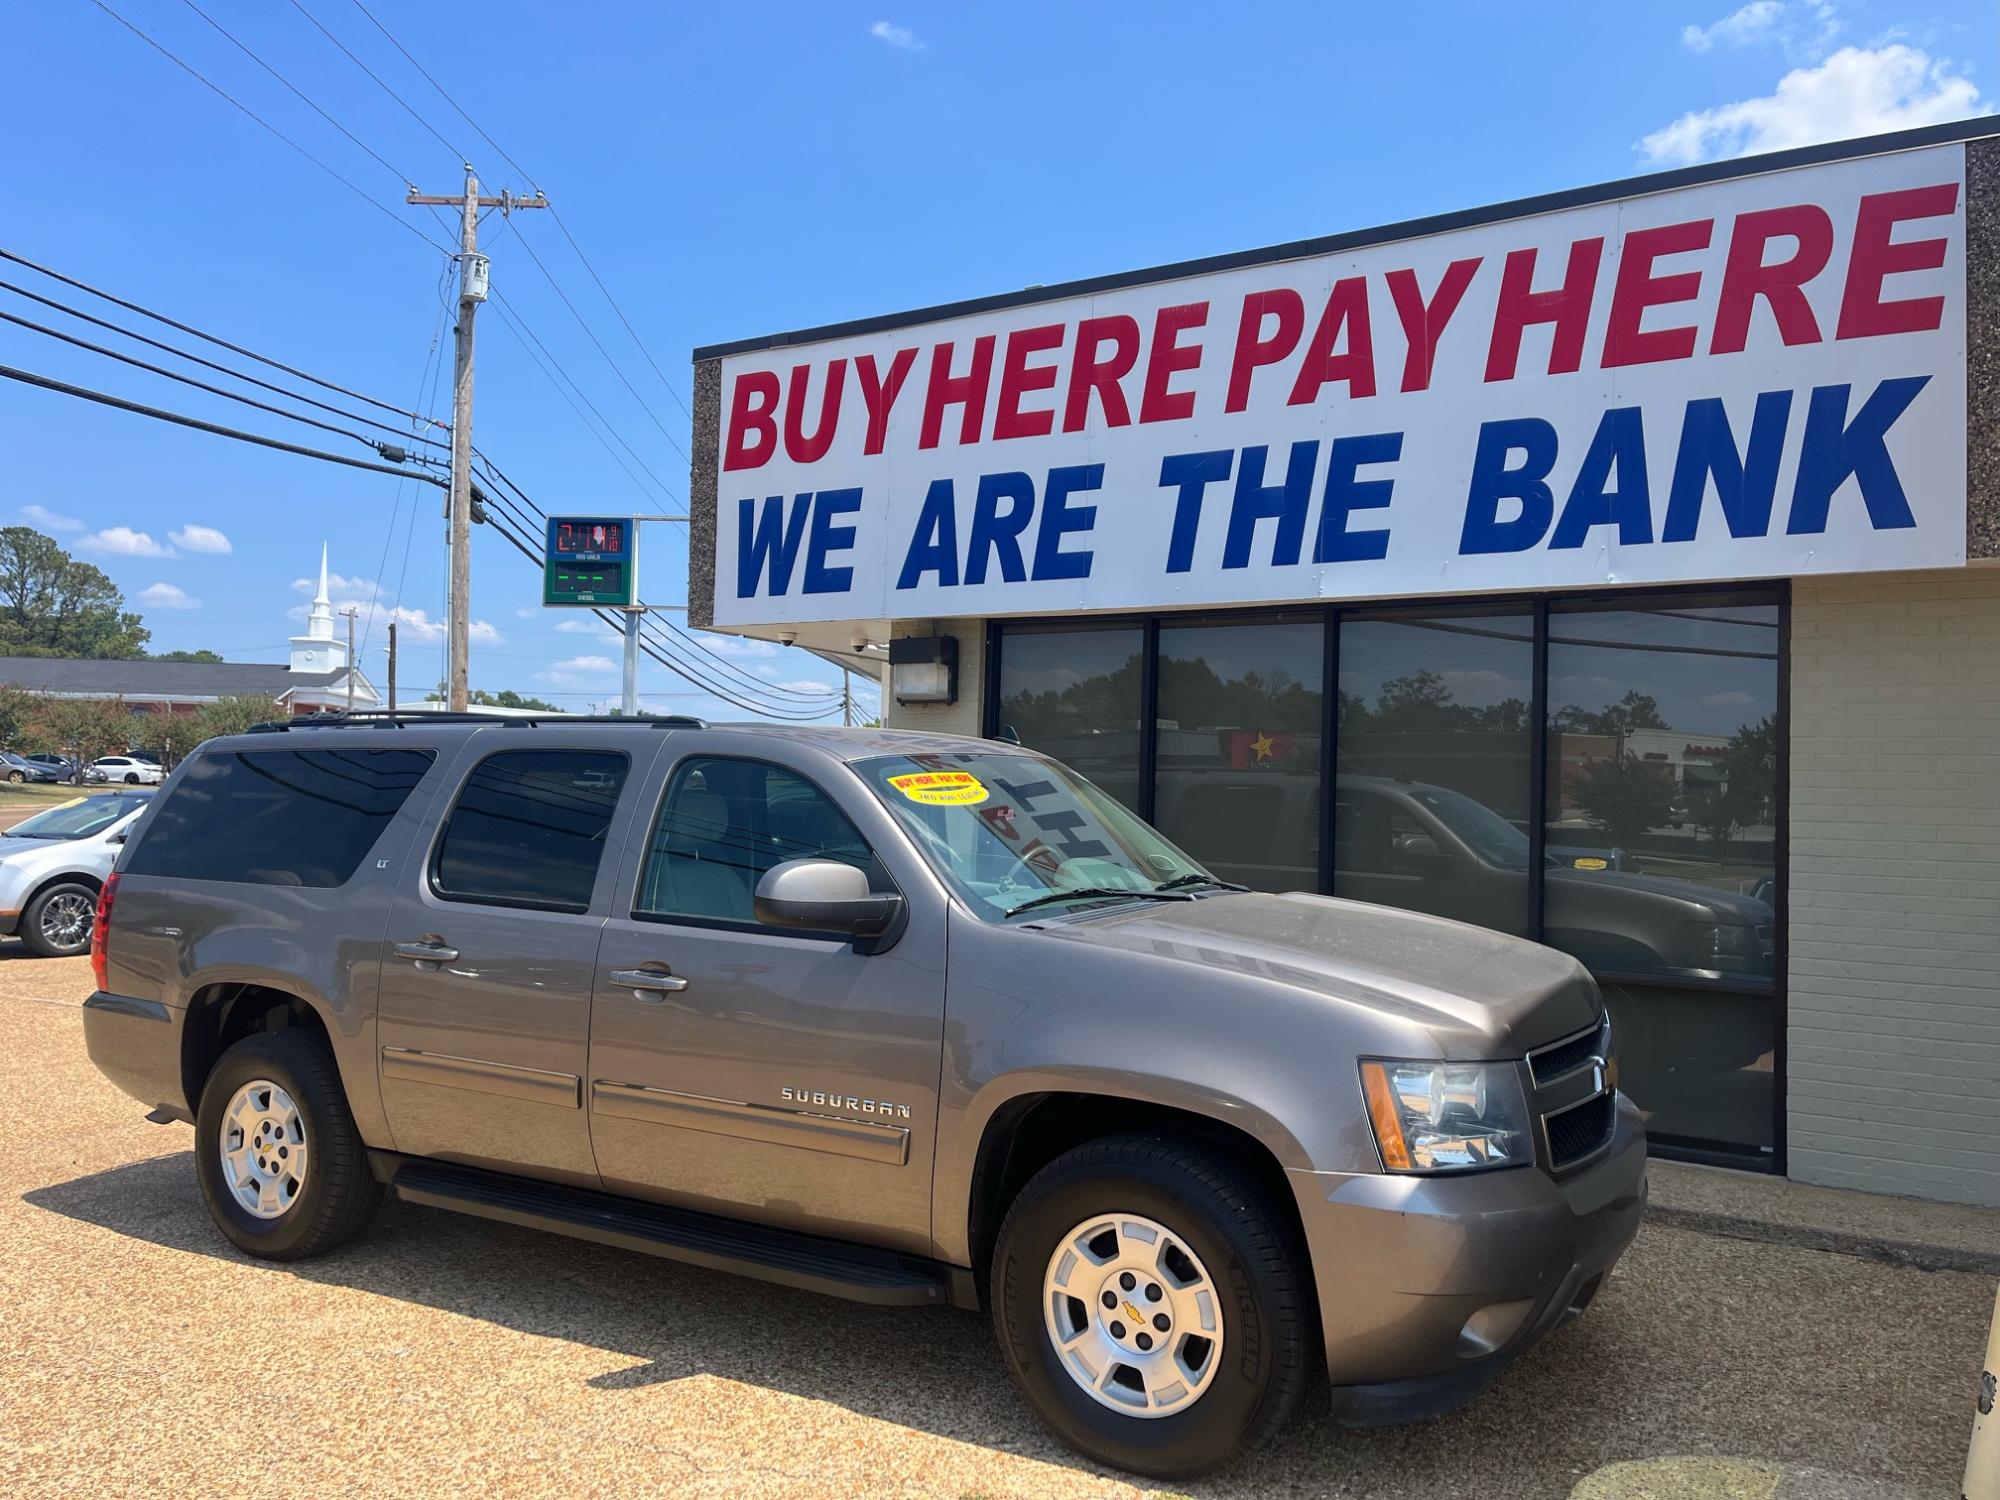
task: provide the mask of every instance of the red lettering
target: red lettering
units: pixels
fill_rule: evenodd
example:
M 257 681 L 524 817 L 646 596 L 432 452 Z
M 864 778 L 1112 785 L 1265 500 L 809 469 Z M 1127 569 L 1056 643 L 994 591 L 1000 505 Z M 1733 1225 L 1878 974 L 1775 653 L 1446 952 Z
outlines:
M 1890 239 L 1896 224 L 1905 220 L 1938 217 L 1956 212 L 1959 188 L 1954 182 L 1864 196 L 1860 204 L 1835 338 L 1845 339 L 1934 330 L 1941 326 L 1943 295 L 1883 301 L 1883 285 L 1888 276 L 1904 272 L 1939 269 L 1945 261 L 1947 241 L 1944 237 L 1895 243 Z
M 827 372 L 818 427 L 809 439 L 802 430 L 811 365 L 796 365 L 791 372 L 785 418 L 785 448 L 788 458 L 797 463 L 812 463 L 823 457 L 830 448 L 837 430 L 838 416 L 847 362 L 845 358 L 832 360 Z
M 1365 277 L 1343 278 L 1333 286 L 1287 403 L 1293 406 L 1314 403 L 1324 385 L 1337 380 L 1348 383 L 1350 399 L 1368 397 L 1376 393 L 1371 330 Z M 1345 353 L 1334 352 L 1344 329 L 1348 345 Z
M 780 400 L 780 383 L 775 371 L 747 371 L 737 378 L 733 392 L 729 435 L 725 450 L 724 471 L 760 467 L 771 459 L 777 447 L 777 431 L 774 415 Z
M 1088 418 L 1090 396 L 1095 391 L 1107 426 L 1123 426 L 1132 423 L 1127 400 L 1119 382 L 1135 367 L 1141 338 L 1136 320 L 1124 314 L 1080 320 L 1078 327 L 1064 412 L 1063 431 L 1072 432 L 1082 430 Z M 1100 351 L 1108 343 L 1112 348 L 1109 358 L 1100 358 Z
M 929 449 L 938 446 L 945 408 L 955 404 L 964 407 L 958 441 L 962 446 L 978 442 L 997 336 L 989 334 L 975 339 L 969 371 L 960 377 L 950 375 L 950 362 L 954 344 L 947 340 L 934 347 L 920 437 L 920 448 Z
M 1474 257 L 1450 263 L 1429 303 L 1424 303 L 1415 270 L 1403 269 L 1389 272 L 1386 279 L 1405 334 L 1407 350 L 1401 386 L 1403 392 L 1427 390 L 1431 382 L 1437 345 L 1444 330 L 1470 284 L 1483 258 Z
M 1539 293 L 1532 290 L 1537 251 L 1531 248 L 1510 252 L 1506 258 L 1484 379 L 1488 383 L 1515 378 L 1523 330 L 1531 324 L 1554 323 L 1549 374 L 1574 372 L 1580 365 L 1603 244 L 1602 236 L 1575 241 L 1570 248 L 1564 281 L 1559 287 Z
M 1697 329 L 1691 325 L 1646 331 L 1641 327 L 1647 308 L 1694 300 L 1698 294 L 1701 277 L 1699 269 L 1660 275 L 1653 274 L 1658 257 L 1706 249 L 1712 240 L 1713 220 L 1701 220 L 1631 231 L 1624 237 L 1606 331 L 1603 366 L 1616 367 L 1689 358 L 1697 345 Z
M 1210 304 L 1202 302 L 1160 308 L 1156 314 L 1152 345 L 1143 387 L 1139 421 L 1143 424 L 1185 418 L 1193 413 L 1195 398 L 1192 392 L 1173 392 L 1168 388 L 1173 375 L 1198 367 L 1203 353 L 1199 345 L 1182 345 L 1178 338 L 1184 331 L 1205 326 Z
M 1028 355 L 1058 348 L 1063 340 L 1064 325 L 1058 324 L 1016 330 L 1009 335 L 1003 362 L 998 402 L 992 434 L 995 440 L 1046 435 L 1053 430 L 1054 410 L 1020 411 L 1022 395 L 1054 388 L 1058 373 L 1054 364 L 1030 366 L 1026 363 Z
M 1712 354 L 1741 352 L 1745 347 L 1756 299 L 1765 298 L 1785 346 L 1819 342 L 1822 336 L 1812 308 L 1802 288 L 1825 268 L 1833 250 L 1834 232 L 1830 217 L 1818 205 L 1802 204 L 1742 214 L 1735 220 L 1718 298 L 1715 327 L 1710 348 Z M 1797 241 L 1792 256 L 1766 265 L 1764 255 L 1771 239 L 1789 237 Z
M 897 351 L 892 357 L 886 378 L 879 374 L 874 355 L 861 355 L 856 360 L 855 365 L 868 418 L 864 454 L 877 455 L 883 450 L 890 416 L 897 398 L 915 362 L 918 351 L 914 346 Z
M 1246 295 L 1242 307 L 1225 408 L 1229 412 L 1240 412 L 1246 407 L 1255 369 L 1287 358 L 1296 347 L 1303 330 L 1304 306 L 1301 295 L 1288 287 Z M 1276 317 L 1277 323 L 1269 339 L 1262 337 L 1265 317 Z

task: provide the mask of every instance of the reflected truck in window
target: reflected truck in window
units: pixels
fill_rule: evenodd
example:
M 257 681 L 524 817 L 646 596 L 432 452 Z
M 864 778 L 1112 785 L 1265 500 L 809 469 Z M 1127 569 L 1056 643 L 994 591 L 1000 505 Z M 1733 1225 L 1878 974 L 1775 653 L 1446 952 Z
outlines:
M 195 1180 L 222 1235 L 246 1253 L 281 1262 L 324 1253 L 360 1231 L 381 1194 L 869 1302 L 987 1310 L 1009 1369 L 1044 1422 L 1091 1458 L 1151 1476 L 1187 1475 L 1226 1462 L 1276 1434 L 1322 1369 L 1342 1418 L 1362 1424 L 1427 1416 L 1473 1398 L 1525 1350 L 1588 1308 L 1636 1232 L 1645 1201 L 1645 1139 L 1598 986 L 1574 956 L 1437 915 L 1311 894 L 1256 891 L 1208 867 L 1060 761 L 1009 743 L 884 730 L 375 714 L 308 720 L 208 743 L 182 765 L 138 824 L 100 898 L 84 1031 L 92 1061 L 161 1120 L 193 1123 Z M 1512 829 L 1474 804 L 1363 780 L 1341 791 L 1383 803 L 1383 859 L 1447 886 L 1511 878 Z

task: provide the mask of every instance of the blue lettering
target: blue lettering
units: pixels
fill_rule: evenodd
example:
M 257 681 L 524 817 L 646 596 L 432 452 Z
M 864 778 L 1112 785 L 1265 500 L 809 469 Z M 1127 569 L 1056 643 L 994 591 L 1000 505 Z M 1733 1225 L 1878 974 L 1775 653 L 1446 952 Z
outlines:
M 843 592 L 851 587 L 852 567 L 826 567 L 826 556 L 829 550 L 846 550 L 852 548 L 855 531 L 854 526 L 833 526 L 832 517 L 858 512 L 863 492 L 857 487 L 819 492 L 814 498 L 812 522 L 801 591 L 808 594 Z
M 1661 541 L 1684 542 L 1696 538 L 1700 515 L 1711 478 L 1730 535 L 1735 538 L 1767 536 L 1792 399 L 1791 390 L 1761 392 L 1756 401 L 1746 454 L 1739 454 L 1723 402 L 1715 397 L 1687 402 Z
M 1878 530 L 1911 528 L 1916 522 L 1886 447 L 1886 433 L 1929 381 L 1928 375 L 1884 380 L 1867 400 L 1850 426 L 1846 422 L 1850 385 L 1815 387 L 1811 399 L 1787 529 L 1789 535 L 1824 533 L 1832 497 L 1849 477 L 1856 479 L 1872 527 Z
M 957 534 L 954 488 L 950 478 L 938 478 L 929 487 L 896 586 L 899 591 L 918 586 L 925 572 L 936 572 L 939 586 L 952 587 L 959 583 Z
M 1606 410 L 1584 459 L 1549 544 L 1551 550 L 1580 548 L 1593 527 L 1616 524 L 1620 545 L 1649 544 L 1653 539 L 1642 413 L 1636 406 Z M 1619 487 L 1607 490 L 1615 467 Z
M 1293 442 L 1284 483 L 1266 487 L 1262 482 L 1269 447 L 1258 445 L 1242 449 L 1222 564 L 1226 570 L 1248 567 L 1258 521 L 1275 517 L 1278 523 L 1271 557 L 1274 566 L 1296 565 L 1301 554 L 1311 483 L 1319 449 L 1317 440 Z
M 1399 459 L 1404 438 L 1402 432 L 1338 438 L 1332 444 L 1313 559 L 1315 563 L 1379 560 L 1386 556 L 1390 532 L 1386 529 L 1352 532 L 1347 529 L 1349 519 L 1355 510 L 1385 508 L 1391 503 L 1393 479 L 1358 480 L 1356 474 L 1360 465 L 1393 462 Z
M 989 556 L 998 556 L 1003 580 L 1012 583 L 1024 581 L 1027 574 L 1018 540 L 1032 518 L 1035 499 L 1033 481 L 1023 472 L 1009 472 L 984 475 L 979 480 L 968 544 L 968 557 L 964 578 L 967 586 L 985 583 Z M 999 502 L 1004 499 L 1013 502 L 1005 516 L 999 513 Z
M 753 498 L 739 500 L 739 534 L 737 550 L 738 598 L 753 598 L 759 593 L 759 580 L 769 569 L 771 597 L 782 597 L 787 591 L 812 499 L 810 492 L 795 496 L 788 514 L 784 495 L 766 496 L 760 515 Z
M 1069 506 L 1072 492 L 1101 489 L 1104 467 L 1102 463 L 1052 468 L 1048 474 L 1034 556 L 1033 576 L 1035 580 L 1089 578 L 1095 553 L 1085 550 L 1070 554 L 1060 550 L 1064 535 L 1093 529 L 1097 510 L 1094 505 Z
M 1161 464 L 1160 485 L 1178 487 L 1166 569 L 1167 573 L 1184 573 L 1191 570 L 1204 493 L 1208 484 L 1229 478 L 1234 458 L 1233 449 L 1166 456 Z
M 1556 429 L 1543 418 L 1516 418 L 1481 423 L 1459 547 L 1460 555 L 1524 551 L 1540 542 L 1553 516 L 1553 496 L 1546 480 L 1559 451 Z M 1520 514 L 1506 521 L 1499 520 L 1499 502 L 1505 498 L 1520 502 Z M 1520 467 L 1508 467 L 1507 459 L 1517 451 L 1524 457 Z

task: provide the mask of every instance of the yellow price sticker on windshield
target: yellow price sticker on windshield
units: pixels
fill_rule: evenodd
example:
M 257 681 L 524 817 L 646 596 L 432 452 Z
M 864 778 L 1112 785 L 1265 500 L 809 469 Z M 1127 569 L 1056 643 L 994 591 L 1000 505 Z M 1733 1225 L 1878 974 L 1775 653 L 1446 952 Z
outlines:
M 988 789 L 972 774 L 959 771 L 938 771 L 898 775 L 887 778 L 889 783 L 907 799 L 918 804 L 946 806 L 975 805 L 985 801 L 989 795 Z
M 1573 862 L 1573 867 L 1580 870 L 1600 871 L 1609 868 L 1608 861 L 1602 858 L 1594 857 L 1578 857 Z

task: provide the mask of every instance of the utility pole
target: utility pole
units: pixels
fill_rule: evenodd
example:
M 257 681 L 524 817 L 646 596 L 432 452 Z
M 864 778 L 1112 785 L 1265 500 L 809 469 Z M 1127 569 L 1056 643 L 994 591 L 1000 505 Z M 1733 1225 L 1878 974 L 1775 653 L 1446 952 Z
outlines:
M 387 624 L 388 638 L 387 706 L 392 714 L 396 710 L 397 644 L 397 623 L 393 619 Z
M 351 605 L 341 613 L 347 621 L 347 638 L 348 652 L 346 668 L 346 712 L 351 715 L 354 708 L 355 676 L 359 666 L 355 656 L 355 626 L 359 609 Z
M 851 687 L 851 673 L 843 664 L 842 695 L 842 716 L 843 726 L 851 727 L 853 723 L 853 707 Z
M 547 208 L 547 197 L 539 192 L 530 200 L 503 193 L 497 197 L 480 197 L 478 180 L 470 163 L 466 163 L 462 195 L 425 195 L 410 188 L 405 201 L 412 205 L 452 206 L 461 209 L 460 285 L 455 340 L 451 461 L 447 532 L 450 561 L 446 674 L 447 708 L 457 713 L 467 709 L 468 677 L 474 314 L 488 294 L 488 265 L 477 251 L 478 209 L 497 206 L 505 215 L 516 208 Z

